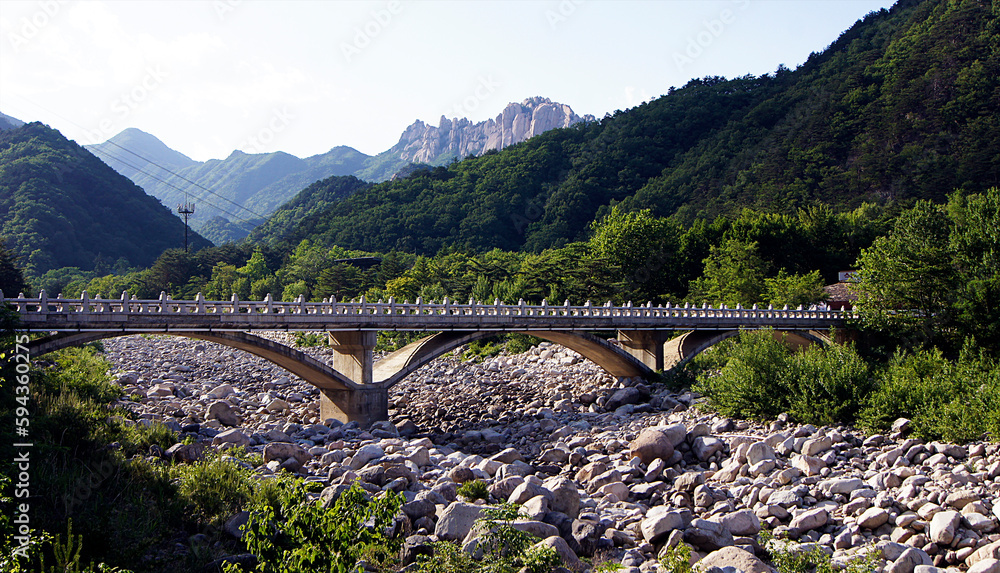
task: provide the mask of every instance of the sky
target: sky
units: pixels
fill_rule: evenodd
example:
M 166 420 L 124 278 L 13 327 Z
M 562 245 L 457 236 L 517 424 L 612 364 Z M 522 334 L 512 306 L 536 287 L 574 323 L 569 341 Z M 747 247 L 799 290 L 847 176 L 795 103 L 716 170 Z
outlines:
M 281 150 L 303 158 L 344 144 L 372 156 L 391 147 L 415 119 L 437 126 L 442 115 L 480 121 L 496 117 L 508 103 L 539 96 L 570 105 L 577 114 L 603 115 L 634 107 L 698 77 L 773 73 L 781 64 L 794 69 L 869 12 L 892 6 L 888 0 L 837 0 L 601 1 L 597 0 L 483 1 L 268 2 L 264 0 L 142 1 L 0 0 L 0 112 L 24 121 L 41 121 L 81 144 L 100 143 L 131 126 L 153 134 L 170 147 L 200 161 L 225 158 L 235 149 L 254 154 Z

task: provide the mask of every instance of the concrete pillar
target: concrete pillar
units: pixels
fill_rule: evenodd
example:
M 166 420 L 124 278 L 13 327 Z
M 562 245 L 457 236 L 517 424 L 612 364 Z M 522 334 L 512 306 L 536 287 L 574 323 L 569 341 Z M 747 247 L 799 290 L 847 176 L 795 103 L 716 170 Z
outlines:
M 666 333 L 659 331 L 625 331 L 621 330 L 617 333 L 624 350 L 654 371 L 662 371 L 664 367 L 664 343 L 668 338 Z
M 353 381 L 360 384 L 373 384 L 373 352 L 377 339 L 377 331 L 340 331 L 328 333 L 330 346 L 334 351 L 334 369 Z
M 333 418 L 344 422 L 357 421 L 363 428 L 378 420 L 388 420 L 388 389 L 373 386 L 373 353 L 377 338 L 377 331 L 338 331 L 328 333 L 330 346 L 334 351 L 333 368 L 356 383 L 373 387 L 341 390 L 331 389 L 321 389 L 321 419 Z
M 388 420 L 388 388 L 373 387 L 361 389 L 345 390 L 321 389 L 320 416 L 322 420 L 333 418 L 345 423 L 356 420 L 362 427 L 368 427 L 374 422 L 382 420 Z

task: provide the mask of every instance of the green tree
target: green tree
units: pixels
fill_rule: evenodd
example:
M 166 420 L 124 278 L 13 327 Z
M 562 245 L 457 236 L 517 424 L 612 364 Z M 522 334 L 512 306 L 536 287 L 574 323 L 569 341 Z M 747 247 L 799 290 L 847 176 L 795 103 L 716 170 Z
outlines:
M 662 296 L 672 290 L 668 275 L 673 271 L 682 233 L 680 226 L 674 220 L 654 217 L 649 209 L 632 212 L 626 212 L 615 206 L 606 217 L 592 225 L 593 234 L 590 243 L 596 255 L 619 267 L 624 277 L 626 296 L 637 301 L 662 300 Z
M 16 297 L 19 293 L 24 292 L 28 295 L 29 286 L 24 276 L 24 272 L 17 262 L 17 258 L 15 254 L 0 243 L 0 289 L 6 297 Z
M 949 242 L 958 276 L 958 290 L 954 307 L 956 324 L 966 336 L 974 336 L 980 345 L 995 351 L 1000 349 L 1000 190 L 994 186 L 986 194 L 966 196 L 956 194 L 950 197 L 948 211 L 954 223 Z
M 870 248 L 863 251 L 858 261 L 855 288 L 859 294 L 856 306 L 864 324 L 885 333 L 897 333 L 910 338 L 912 344 L 920 346 L 941 338 L 952 320 L 952 305 L 956 286 L 959 277 L 952 263 L 949 241 L 951 222 L 945 210 L 927 201 L 920 201 L 913 208 L 902 213 L 888 235 L 878 238 Z
M 712 247 L 709 256 L 704 260 L 705 268 L 703 276 L 692 282 L 690 298 L 696 302 L 707 301 L 713 304 L 722 304 L 733 306 L 738 304 L 749 305 L 762 302 L 764 293 L 765 263 L 758 255 L 756 243 L 746 243 L 733 239 L 727 239 L 720 245 Z
M 764 300 L 778 308 L 787 305 L 792 308 L 814 304 L 825 300 L 827 296 L 823 289 L 824 283 L 818 270 L 802 275 L 790 275 L 783 269 L 774 277 L 764 279 Z

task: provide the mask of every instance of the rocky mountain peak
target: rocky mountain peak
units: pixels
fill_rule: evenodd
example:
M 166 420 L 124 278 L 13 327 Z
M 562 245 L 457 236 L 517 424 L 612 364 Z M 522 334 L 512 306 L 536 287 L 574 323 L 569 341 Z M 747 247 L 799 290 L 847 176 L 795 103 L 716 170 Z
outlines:
M 522 141 L 551 129 L 568 127 L 581 121 L 595 121 L 592 115 L 578 116 L 569 105 L 558 103 L 543 97 L 532 97 L 517 103 L 510 103 L 495 119 L 474 123 L 466 118 L 448 118 L 442 115 L 437 128 L 418 120 L 405 129 L 398 143 L 391 151 L 399 153 L 402 159 L 416 163 L 436 163 L 443 156 L 465 157 L 469 155 L 479 155 L 490 150 L 498 150 Z

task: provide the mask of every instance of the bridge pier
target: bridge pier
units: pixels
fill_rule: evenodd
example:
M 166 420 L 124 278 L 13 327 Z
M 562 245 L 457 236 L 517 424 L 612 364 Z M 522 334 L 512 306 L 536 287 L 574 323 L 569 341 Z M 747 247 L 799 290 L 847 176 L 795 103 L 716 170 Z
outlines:
M 358 422 L 362 427 L 366 427 L 377 421 L 388 420 L 388 389 L 377 386 L 366 388 L 345 390 L 329 389 L 321 389 L 320 404 L 320 416 L 323 421 L 332 418 L 345 423 L 352 421 Z
M 625 351 L 654 371 L 664 371 L 664 343 L 669 339 L 668 332 L 647 330 L 637 331 L 618 330 L 618 339 Z
M 342 374 L 357 384 L 373 384 L 373 367 L 374 359 L 373 354 L 377 339 L 377 331 L 329 331 L 328 335 L 329 343 L 334 352 L 334 369 Z
M 343 422 L 357 421 L 363 428 L 376 421 L 388 420 L 388 389 L 373 384 L 374 347 L 377 341 L 377 331 L 329 331 L 328 335 L 329 343 L 334 352 L 333 368 L 362 387 L 344 390 L 336 389 L 321 389 L 321 419 L 333 418 Z

